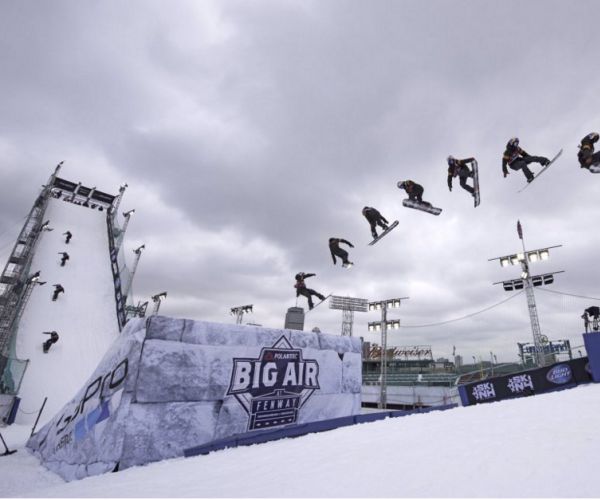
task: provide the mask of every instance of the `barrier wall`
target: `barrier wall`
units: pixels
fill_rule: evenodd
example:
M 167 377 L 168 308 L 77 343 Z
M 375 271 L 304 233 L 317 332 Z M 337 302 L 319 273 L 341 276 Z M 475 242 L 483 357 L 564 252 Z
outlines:
M 592 382 L 591 371 L 588 358 L 584 357 L 554 364 L 546 367 L 528 370 L 518 373 L 489 379 L 459 386 L 459 392 L 463 406 L 485 402 L 498 401 L 506 399 L 543 393 L 561 389 L 573 387 L 579 384 Z
M 92 376 L 74 398 L 44 427 L 29 440 L 28 445 L 48 468 L 69 480 L 183 455 L 184 450 L 249 432 L 275 429 L 359 414 L 361 406 L 361 339 L 290 330 L 277 330 L 258 327 L 174 319 L 160 316 L 130 320 Z

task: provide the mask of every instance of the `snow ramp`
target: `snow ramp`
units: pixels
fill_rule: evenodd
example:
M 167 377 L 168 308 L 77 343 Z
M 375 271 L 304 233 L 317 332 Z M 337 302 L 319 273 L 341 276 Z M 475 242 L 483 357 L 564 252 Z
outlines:
M 46 466 L 67 480 L 71 480 L 183 455 L 185 449 L 251 431 L 272 429 L 359 414 L 361 406 L 361 339 L 316 333 L 168 318 L 163 316 L 152 316 L 147 319 L 131 320 L 78 393 L 53 419 L 29 440 L 28 445 Z
M 63 198 L 50 197 L 44 216 L 51 231 L 41 231 L 31 266 L 31 272 L 40 271 L 40 279 L 47 284 L 34 287 L 19 324 L 15 347 L 16 357 L 30 360 L 20 387 L 21 409 L 17 422 L 32 424 L 46 396 L 47 401 L 39 423 L 44 423 L 69 401 L 70 397 L 79 389 L 81 381 L 88 377 L 119 334 L 115 301 L 114 283 L 109 253 L 107 212 L 72 203 Z M 60 340 L 51 346 L 48 353 L 43 352 L 42 343 L 50 337 L 42 332 L 57 331 Z M 65 291 L 53 302 L 54 284 L 61 284 Z M 69 260 L 61 267 L 62 252 L 69 254 Z M 68 230 L 73 235 L 68 245 L 64 234 Z

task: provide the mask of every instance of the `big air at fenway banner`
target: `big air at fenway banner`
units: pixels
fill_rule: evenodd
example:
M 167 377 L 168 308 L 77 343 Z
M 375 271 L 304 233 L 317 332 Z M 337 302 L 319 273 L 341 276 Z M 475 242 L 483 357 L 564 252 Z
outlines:
M 256 430 L 276 428 L 359 414 L 361 405 L 361 344 L 359 339 L 317 333 L 195 321 L 154 316 L 146 320 L 131 320 L 101 362 L 90 379 L 82 382 L 82 388 L 69 403 L 29 440 L 28 446 L 38 455 L 45 466 L 70 480 L 182 455 L 185 449 Z

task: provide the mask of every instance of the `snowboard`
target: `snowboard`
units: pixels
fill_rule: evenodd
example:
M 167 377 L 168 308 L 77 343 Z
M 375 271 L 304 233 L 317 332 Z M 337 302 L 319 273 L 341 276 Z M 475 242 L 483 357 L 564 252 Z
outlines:
M 559 152 L 551 159 L 549 163 L 540 170 L 531 182 L 529 182 L 522 188 L 517 192 L 521 192 L 524 190 L 538 178 L 547 168 L 553 164 L 558 157 L 562 154 L 563 150 L 562 147 Z
M 354 264 L 353 262 L 349 262 L 348 264 L 342 264 L 342 267 L 347 268 L 351 268 Z
M 305 314 L 306 314 L 311 311 L 318 307 L 321 304 L 327 300 L 333 294 L 328 294 L 324 299 L 319 302 L 315 304 L 313 308 L 308 310 Z
M 474 207 L 477 207 L 480 203 L 480 192 L 479 181 L 478 168 L 478 164 L 475 159 L 472 164 L 473 178 L 474 200 Z
M 592 165 L 589 167 L 589 171 L 592 173 L 600 173 L 600 165 Z
M 441 208 L 434 207 L 430 204 L 424 202 L 422 203 L 408 199 L 404 199 L 402 202 L 403 206 L 419 210 L 424 211 L 437 216 L 442 212 Z
M 367 245 L 371 246 L 376 243 L 394 229 L 399 223 L 399 221 L 395 220 L 392 224 L 388 226 L 388 228 L 384 231 L 376 238 Z

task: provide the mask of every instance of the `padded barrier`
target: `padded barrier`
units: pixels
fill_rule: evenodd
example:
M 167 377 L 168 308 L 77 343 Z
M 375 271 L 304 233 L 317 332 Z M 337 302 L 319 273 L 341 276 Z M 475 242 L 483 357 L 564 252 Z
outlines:
M 352 425 L 372 422 L 382 420 L 386 418 L 393 418 L 436 411 L 441 411 L 456 408 L 456 404 L 405 411 L 385 411 L 326 420 L 270 431 L 244 433 L 230 438 L 216 441 L 184 450 L 184 456 L 189 457 L 207 454 L 211 452 L 235 447 L 256 444 L 287 438 L 303 436 L 311 433 L 322 432 Z

